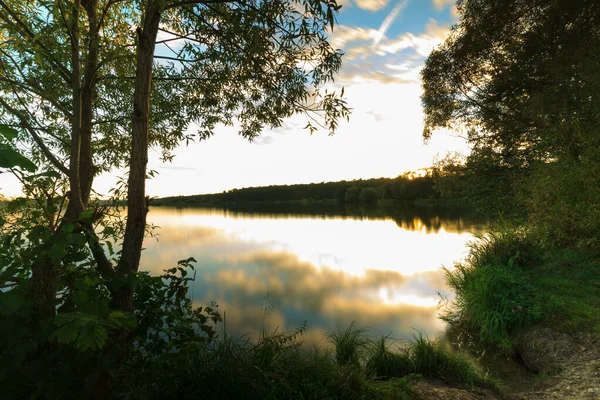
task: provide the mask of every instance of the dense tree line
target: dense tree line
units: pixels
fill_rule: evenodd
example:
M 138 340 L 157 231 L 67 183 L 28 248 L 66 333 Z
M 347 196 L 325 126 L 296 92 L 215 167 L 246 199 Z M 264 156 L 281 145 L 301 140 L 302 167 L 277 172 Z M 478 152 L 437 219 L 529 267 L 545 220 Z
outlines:
M 201 195 L 168 197 L 153 200 L 151 204 L 161 206 L 178 206 L 211 205 L 269 202 L 333 201 L 340 203 L 375 203 L 380 200 L 393 200 L 403 202 L 413 202 L 417 200 L 434 200 L 440 197 L 438 192 L 434 188 L 434 180 L 431 174 L 420 176 L 414 173 L 407 173 L 394 178 L 379 178 L 360 180 L 288 185 L 275 185 L 264 187 L 252 187 L 225 191 L 221 193 Z

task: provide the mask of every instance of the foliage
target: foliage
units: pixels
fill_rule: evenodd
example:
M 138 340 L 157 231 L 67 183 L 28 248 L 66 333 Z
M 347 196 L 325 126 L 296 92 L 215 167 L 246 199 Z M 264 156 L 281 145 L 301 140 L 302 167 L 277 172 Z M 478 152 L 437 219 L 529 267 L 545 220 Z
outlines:
M 350 365 L 358 368 L 363 354 L 367 347 L 368 341 L 364 336 L 366 329 L 362 328 L 354 328 L 355 322 L 352 322 L 350 326 L 344 330 L 340 330 L 336 332 L 332 332 L 327 335 L 329 341 L 333 343 L 335 347 L 335 354 L 336 362 L 340 365 Z
M 56 398 L 88 397 L 96 389 L 97 381 L 107 372 L 125 374 L 138 373 L 122 367 L 119 355 L 126 351 L 133 357 L 140 354 L 148 356 L 189 349 L 198 343 L 205 343 L 215 336 L 214 324 L 221 319 L 214 307 L 194 308 L 186 294 L 191 259 L 180 261 L 178 267 L 166 271 L 163 276 L 151 277 L 145 273 L 133 278 L 140 289 L 136 294 L 136 310 L 134 314 L 111 310 L 110 296 L 102 282 L 102 278 L 80 254 L 85 254 L 85 240 L 76 240 L 80 234 L 65 232 L 52 247 L 52 251 L 65 268 L 65 272 L 60 276 L 56 308 L 58 313 L 54 319 L 34 323 L 34 309 L 28 295 L 32 285 L 28 262 L 39 246 L 36 241 L 51 236 L 49 232 L 35 229 L 6 239 L 0 247 L 0 280 L 3 290 L 0 294 L 0 350 L 0 379 L 2 396 L 9 398 L 29 397 Z M 123 335 L 132 335 L 134 347 L 123 347 L 123 342 L 113 339 Z
M 540 314 L 540 306 L 537 291 L 524 271 L 529 266 L 535 265 L 536 259 L 535 251 L 531 243 L 520 231 L 508 233 L 493 233 L 471 244 L 470 256 L 465 263 L 456 263 L 454 268 L 446 270 L 447 283 L 456 292 L 456 298 L 452 306 L 442 318 L 449 322 L 461 324 L 470 332 L 475 332 L 481 344 L 497 346 L 509 352 L 514 344 L 510 336 L 516 331 L 539 320 Z
M 214 325 L 220 318 L 214 306 L 194 308 L 186 295 L 187 272 L 193 259 L 184 260 L 160 278 L 138 273 L 148 207 L 144 181 L 155 173 L 147 170 L 148 147 L 156 148 L 164 160 L 171 160 L 173 148 L 184 142 L 211 137 L 218 125 L 236 125 L 241 135 L 251 141 L 266 127 L 280 127 L 284 119 L 295 114 L 308 114 L 315 123 L 332 134 L 350 111 L 340 94 L 326 87 L 340 68 L 342 52 L 329 46 L 325 32 L 333 30 L 338 4 L 330 0 L 217 2 L 162 0 L 126 2 L 98 0 L 19 1 L 0 0 L 0 172 L 12 172 L 22 183 L 25 197 L 0 209 L 0 298 L 5 307 L 2 316 L 4 333 L 0 354 L 7 358 L 0 376 L 6 396 L 27 397 L 89 397 L 92 392 L 110 394 L 114 381 L 133 373 L 121 367 L 125 359 L 145 356 L 149 359 L 192 349 L 214 338 Z M 112 190 L 111 206 L 119 200 L 127 200 L 127 223 L 118 218 L 119 212 L 94 200 L 93 181 L 97 174 L 124 166 L 129 177 Z M 191 122 L 197 128 L 195 133 L 185 133 Z M 310 123 L 306 127 L 311 134 L 318 128 Z M 157 40 L 159 30 L 168 38 Z
M 345 195 L 345 202 L 348 203 L 358 203 L 360 195 L 361 189 L 359 186 L 351 186 L 346 190 Z
M 416 337 L 417 342 L 404 345 L 392 350 L 386 343 L 387 338 L 375 341 L 366 335 L 366 330 L 352 325 L 346 329 L 327 335 L 335 344 L 334 352 L 317 347 L 309 349 L 302 346 L 302 337 L 306 327 L 290 332 L 262 333 L 254 344 L 249 336 L 241 340 L 225 337 L 202 345 L 190 352 L 165 353 L 150 362 L 144 359 L 133 360 L 142 373 L 133 377 L 140 380 L 127 382 L 121 393 L 134 399 L 157 399 L 166 397 L 222 399 L 233 398 L 258 399 L 411 399 L 418 398 L 411 384 L 420 377 L 416 369 L 426 372 L 428 376 L 449 380 L 450 384 L 471 389 L 475 386 L 487 386 L 491 383 L 485 380 L 469 363 L 443 349 L 441 345 L 420 335 Z
M 544 325 L 565 333 L 572 334 L 580 332 L 600 332 L 600 257 L 596 254 L 581 249 L 552 247 L 544 249 L 543 258 L 532 268 L 527 268 L 525 272 L 528 280 L 536 290 L 540 316 L 540 322 Z
M 427 377 L 431 377 L 440 378 L 444 380 L 458 383 L 468 387 L 472 387 L 477 384 L 481 385 L 485 384 L 485 378 L 481 377 L 475 368 L 465 359 L 444 349 L 442 345 L 436 340 L 430 340 L 420 333 L 413 336 L 414 341 L 410 346 L 411 359 L 414 366 L 414 373 Z
M 537 167 L 530 180 L 527 204 L 531 220 L 535 222 L 536 233 L 544 242 L 554 246 L 573 246 L 592 248 L 600 248 L 597 233 L 600 229 L 600 191 L 596 188 L 600 187 L 600 175 L 599 164 L 586 161 L 577 162 L 571 161 L 563 161 Z
M 133 399 L 159 399 L 164 397 L 222 399 L 234 398 L 257 399 L 358 399 L 366 397 L 379 399 L 395 397 L 375 387 L 359 369 L 337 364 L 329 352 L 316 348 L 312 350 L 301 348 L 301 337 L 304 332 L 302 328 L 293 332 L 277 332 L 261 335 L 255 344 L 248 338 L 240 340 L 227 337 L 202 345 L 193 352 L 165 353 L 151 363 L 139 359 L 139 367 L 144 373 L 135 376 L 139 381 L 131 382 L 125 393 Z M 401 390 L 408 391 L 408 383 Z
M 359 197 L 359 201 L 362 203 L 366 204 L 370 204 L 377 203 L 377 202 L 380 197 L 379 193 L 376 188 L 370 187 L 365 187 L 367 188 L 362 188 Z
M 527 176 L 526 172 L 503 164 L 500 160 L 499 154 L 489 149 L 473 148 L 468 157 L 449 154 L 434 163 L 433 170 L 433 178 L 435 182 L 435 189 L 440 192 L 440 196 L 444 198 L 457 198 L 466 200 L 480 212 L 488 216 L 517 219 L 526 216 L 526 209 L 522 191 L 522 182 Z
M 600 256 L 588 249 L 548 246 L 544 245 L 545 239 L 539 240 L 537 231 L 506 226 L 487 235 L 471 246 L 470 254 L 465 263 L 457 264 L 454 269 L 447 270 L 447 281 L 456 294 L 456 299 L 443 318 L 474 335 L 482 344 L 496 346 L 510 352 L 516 340 L 519 328 L 535 323 L 571 334 L 583 331 L 594 331 L 600 328 L 600 274 Z
M 431 53 L 422 72 L 424 92 L 422 99 L 425 112 L 424 138 L 429 138 L 437 128 L 449 128 L 462 133 L 472 146 L 472 151 L 463 164 L 445 162 L 439 170 L 458 180 L 445 180 L 486 212 L 499 213 L 507 217 L 528 217 L 528 223 L 538 229 L 541 238 L 549 244 L 559 245 L 598 246 L 592 234 L 600 225 L 600 216 L 597 211 L 599 172 L 598 132 L 599 120 L 597 92 L 600 84 L 594 65 L 598 63 L 600 36 L 597 21 L 600 15 L 600 5 L 597 1 L 535 0 L 466 0 L 458 3 L 460 20 L 445 43 Z M 443 188 L 447 194 L 453 188 Z
M 407 376 L 415 371 L 413 361 L 410 356 L 409 348 L 399 348 L 392 350 L 388 344 L 389 336 L 382 336 L 370 342 L 368 349 L 368 357 L 365 366 L 365 371 L 368 376 L 372 376 L 377 379 L 395 377 L 399 378 Z
M 231 190 L 220 193 L 202 195 L 182 196 L 161 198 L 153 200 L 152 204 L 162 206 L 235 205 L 264 202 L 303 202 L 319 199 L 323 201 L 334 201 L 340 203 L 349 202 L 361 202 L 360 197 L 363 189 L 370 188 L 369 200 L 382 198 L 410 203 L 416 200 L 425 200 L 439 197 L 433 188 L 433 180 L 429 175 L 424 176 L 410 177 L 410 174 L 404 174 L 394 178 L 379 178 L 360 180 L 288 185 L 275 185 L 264 187 L 253 187 Z M 350 201 L 346 200 L 347 190 L 354 186 L 358 187 L 358 196 L 354 188 L 350 193 Z

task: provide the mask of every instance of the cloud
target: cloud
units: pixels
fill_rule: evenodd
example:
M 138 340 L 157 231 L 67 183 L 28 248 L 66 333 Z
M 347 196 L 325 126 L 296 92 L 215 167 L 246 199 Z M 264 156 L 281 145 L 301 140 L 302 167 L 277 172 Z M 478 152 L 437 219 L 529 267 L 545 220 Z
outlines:
M 410 84 L 415 83 L 415 80 L 406 78 L 400 75 L 395 75 L 387 73 L 380 71 L 367 71 L 363 72 L 358 72 L 350 74 L 343 73 L 339 75 L 339 80 L 348 83 L 354 83 L 377 82 L 385 84 Z
M 252 143 L 255 145 L 260 145 L 258 146 L 266 145 L 270 144 L 274 142 L 274 140 L 272 137 L 268 136 L 261 136 L 255 139 L 254 139 Z
M 161 169 L 174 170 L 181 171 L 197 171 L 197 168 L 191 167 L 180 166 L 172 165 L 164 165 L 166 166 L 161 166 L 156 168 Z
M 396 336 L 409 337 L 414 327 L 433 333 L 439 332 L 443 326 L 437 319 L 436 289 L 440 283 L 445 287 L 442 271 L 431 271 L 409 276 L 390 270 L 369 270 L 361 277 L 325 267 L 318 268 L 314 264 L 301 260 L 293 254 L 282 252 L 258 252 L 240 255 L 233 255 L 227 258 L 227 263 L 212 273 L 203 273 L 204 288 L 199 286 L 195 291 L 216 300 L 227 313 L 228 330 L 241 334 L 259 329 L 259 321 L 263 320 L 258 310 L 267 295 L 272 306 L 266 319 L 269 331 L 276 328 L 287 330 L 297 327 L 299 321 L 308 319 L 316 333 L 307 339 L 314 343 L 320 342 L 319 334 L 325 330 L 348 327 L 352 321 L 360 320 L 378 334 L 388 334 L 391 328 Z
M 386 17 L 382 23 L 376 35 L 373 39 L 372 45 L 375 46 L 378 44 L 385 35 L 391 25 L 398 16 L 403 9 L 407 6 L 409 0 L 403 0 L 398 3 Z
M 456 20 L 458 20 L 459 16 L 459 11 L 457 5 L 454 5 L 451 9 L 451 13 L 452 17 Z
M 384 52 L 394 54 L 407 49 L 413 49 L 420 57 L 427 57 L 435 47 L 444 42 L 450 32 L 450 26 L 440 26 L 435 19 L 430 19 L 423 34 L 419 35 L 415 35 L 411 33 L 406 33 L 399 36 L 396 39 L 387 41 L 379 46 L 379 49 Z
M 335 28 L 334 32 L 330 35 L 329 40 L 330 44 L 335 48 L 345 48 L 347 44 L 358 41 L 365 41 L 372 40 L 377 34 L 377 30 L 358 27 L 350 27 L 346 25 L 340 25 Z
M 356 5 L 360 8 L 369 11 L 373 11 L 371 12 L 377 11 L 383 8 L 388 4 L 388 0 L 355 0 Z
M 456 3 L 456 0 L 433 0 L 433 4 L 436 10 L 442 10 L 448 6 L 453 5 Z
M 362 298 L 365 292 L 375 294 L 382 290 L 392 293 L 404 293 L 410 290 L 415 297 L 434 296 L 436 286 L 428 286 L 427 282 L 438 282 L 443 275 L 441 271 L 419 273 L 408 277 L 396 271 L 368 269 L 363 276 L 350 275 L 346 271 L 329 268 L 325 266 L 318 267 L 311 263 L 300 260 L 295 254 L 280 252 L 260 252 L 227 257 L 227 262 L 242 267 L 217 271 L 215 275 L 205 276 L 205 280 L 219 287 L 227 287 L 247 298 L 258 298 L 268 293 L 279 300 L 284 304 L 303 307 L 313 310 L 322 310 L 331 298 L 340 296 L 344 298 L 358 296 Z
M 342 6 L 342 11 L 350 7 L 352 7 L 352 4 L 350 0 L 338 0 L 336 1 L 337 5 Z

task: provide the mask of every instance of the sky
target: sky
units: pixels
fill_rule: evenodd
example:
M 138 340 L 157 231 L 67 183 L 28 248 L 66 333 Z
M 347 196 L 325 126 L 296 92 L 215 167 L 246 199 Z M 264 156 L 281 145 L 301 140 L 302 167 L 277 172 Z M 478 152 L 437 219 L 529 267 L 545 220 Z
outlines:
M 235 127 L 218 127 L 214 136 L 204 141 L 182 145 L 174 151 L 175 157 L 171 163 L 162 163 L 156 150 L 150 149 L 148 168 L 159 173 L 147 182 L 147 195 L 159 197 L 211 193 L 245 187 L 360 179 L 398 176 L 404 172 L 430 166 L 435 157 L 450 151 L 468 152 L 465 141 L 447 132 L 437 134 L 426 144 L 422 140 L 423 117 L 420 99 L 421 89 L 419 73 L 428 54 L 447 37 L 451 25 L 458 21 L 453 0 L 337 0 L 343 6 L 337 17 L 338 22 L 330 36 L 331 45 L 344 51 L 343 66 L 335 83 L 344 86 L 346 100 L 352 111 L 349 122 L 342 121 L 334 137 L 322 131 L 311 134 L 303 129 L 307 121 L 302 115 L 286 120 L 281 128 L 273 130 L 265 129 L 260 137 L 251 143 L 238 135 Z M 96 177 L 94 188 L 99 194 L 107 194 L 124 170 Z M 0 178 L 0 193 L 6 196 L 18 196 L 20 189 L 16 181 L 5 173 Z

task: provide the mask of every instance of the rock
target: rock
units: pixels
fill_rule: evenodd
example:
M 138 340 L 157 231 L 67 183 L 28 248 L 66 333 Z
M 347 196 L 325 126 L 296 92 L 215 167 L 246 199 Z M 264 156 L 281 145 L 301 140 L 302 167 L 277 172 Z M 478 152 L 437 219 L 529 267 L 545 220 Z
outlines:
M 521 332 L 518 336 L 518 343 L 516 347 L 516 353 L 521 357 L 527 368 L 536 373 L 544 372 L 547 373 L 558 373 L 561 369 L 561 365 L 565 360 L 569 359 L 578 348 L 574 341 L 569 335 L 557 332 L 549 328 L 543 327 L 532 327 Z

